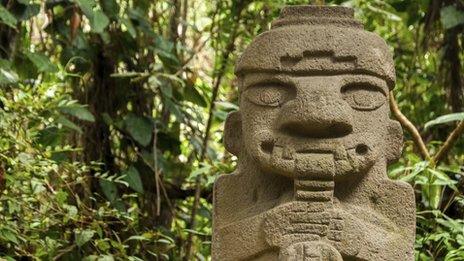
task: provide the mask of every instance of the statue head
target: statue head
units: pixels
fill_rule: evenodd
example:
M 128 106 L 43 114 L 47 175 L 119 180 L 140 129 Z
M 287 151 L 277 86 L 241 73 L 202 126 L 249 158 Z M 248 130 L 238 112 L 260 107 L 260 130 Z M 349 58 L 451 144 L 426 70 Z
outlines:
M 353 10 L 345 7 L 293 6 L 283 9 L 280 18 L 273 23 L 271 30 L 258 36 L 247 48 L 236 65 L 236 74 L 239 81 L 240 111 L 230 114 L 226 122 L 225 141 L 227 150 L 239 157 L 247 157 L 263 171 L 295 178 L 301 175 L 328 175 L 338 181 L 363 174 L 377 161 L 394 161 L 400 156 L 402 131 L 399 124 L 389 118 L 388 93 L 394 87 L 395 75 L 392 56 L 385 42 L 375 34 L 363 30 L 362 25 L 354 19 Z

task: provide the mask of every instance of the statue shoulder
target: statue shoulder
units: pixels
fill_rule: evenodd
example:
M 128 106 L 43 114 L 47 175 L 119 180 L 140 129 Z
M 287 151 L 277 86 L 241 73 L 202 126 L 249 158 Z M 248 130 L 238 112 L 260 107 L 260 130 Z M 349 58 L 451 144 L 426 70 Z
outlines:
M 396 180 L 383 180 L 378 186 L 376 193 L 372 196 L 371 201 L 376 209 L 393 221 L 396 224 L 404 229 L 409 230 L 414 234 L 415 226 L 415 212 L 416 212 L 414 191 L 411 185 L 405 182 Z

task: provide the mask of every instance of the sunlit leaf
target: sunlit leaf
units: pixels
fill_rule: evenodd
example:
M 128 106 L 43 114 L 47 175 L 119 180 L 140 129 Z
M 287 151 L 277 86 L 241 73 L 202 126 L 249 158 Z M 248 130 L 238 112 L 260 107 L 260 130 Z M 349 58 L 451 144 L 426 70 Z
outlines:
M 91 240 L 95 233 L 95 231 L 91 230 L 84 230 L 82 231 L 76 231 L 75 234 L 75 238 L 76 244 L 80 247 L 82 246 Z
M 98 10 L 94 12 L 93 17 L 91 20 L 91 26 L 93 31 L 97 33 L 103 33 L 103 32 L 108 25 L 109 24 L 109 20 L 108 18 L 102 11 Z
M 107 27 L 109 23 L 109 19 L 102 10 L 99 10 L 95 8 L 97 4 L 94 0 L 76 0 L 77 3 L 87 18 L 89 19 L 92 30 L 93 31 L 97 33 L 103 33 L 105 28 Z
M 414 165 L 413 170 L 410 174 L 407 175 L 400 178 L 400 180 L 402 180 L 408 182 L 412 181 L 418 174 L 424 171 L 427 167 L 429 163 L 426 161 L 422 161 Z
M 437 209 L 438 208 L 441 201 L 442 187 L 443 186 L 437 185 L 430 185 L 429 190 L 429 197 L 430 205 L 433 209 Z
M 13 28 L 16 28 L 17 20 L 3 5 L 0 5 L 0 21 L 5 24 Z
M 56 119 L 56 123 L 58 123 L 65 127 L 66 127 L 73 130 L 77 131 L 77 132 L 82 134 L 82 130 L 79 126 L 75 124 L 71 121 L 69 120 L 64 116 L 60 116 Z
M 443 172 L 442 171 L 431 168 L 428 168 L 427 171 L 429 171 L 433 176 L 434 177 L 438 179 L 432 182 L 432 184 L 437 185 L 446 185 L 450 187 L 455 190 L 457 190 L 457 189 L 454 185 L 458 183 L 457 181 L 453 180 L 447 175 Z
M 130 19 L 129 19 L 125 17 L 120 17 L 120 19 L 122 23 L 125 27 L 133 39 L 134 38 L 138 35 L 137 34 L 136 30 L 133 24 Z
M 90 19 L 93 15 L 93 9 L 96 5 L 96 2 L 93 0 L 75 0 L 76 4 L 77 3 L 84 14 L 85 15 Z
M 18 82 L 18 75 L 14 71 L 6 69 L 0 68 L 0 83 L 1 85 L 6 84 L 10 84 Z
M 459 10 L 453 5 L 443 7 L 440 11 L 440 16 L 442 24 L 445 29 L 449 29 L 458 25 L 464 23 L 464 12 Z
M 134 240 L 139 241 L 147 241 L 150 239 L 144 236 L 133 235 L 135 236 L 130 236 L 126 241 Z
M 223 107 L 225 109 L 223 110 L 230 111 L 237 111 L 239 109 L 237 105 L 233 103 L 226 101 L 218 101 L 214 103 L 219 107 Z
M 27 52 L 25 54 L 30 61 L 34 64 L 38 71 L 52 73 L 58 71 L 58 70 L 57 66 L 50 62 L 49 58 L 43 54 L 39 53 L 33 53 Z
M 114 261 L 114 257 L 111 255 L 103 255 L 101 256 L 96 260 L 101 261 Z
M 111 77 L 122 78 L 128 78 L 137 77 L 141 76 L 141 73 L 137 72 L 125 72 L 121 73 L 115 73 L 111 74 Z
M 12 242 L 16 244 L 19 244 L 18 238 L 17 237 L 13 232 L 8 229 L 3 229 L 1 230 L 0 231 L 0 238 L 3 238 L 7 240 L 8 241 Z
M 206 99 L 205 99 L 195 87 L 196 86 L 187 86 L 184 90 L 185 99 L 189 101 L 202 107 L 206 107 L 207 105 Z
M 371 11 L 377 12 L 384 15 L 389 19 L 393 21 L 399 21 L 403 20 L 397 15 L 384 9 L 379 8 L 375 7 L 374 6 L 369 4 L 368 6 L 367 4 L 368 9 L 373 10 Z
M 197 176 L 205 174 L 209 172 L 210 172 L 212 166 L 210 165 L 203 165 L 203 166 L 191 172 L 189 179 L 195 179 Z
M 424 125 L 425 129 L 426 129 L 432 126 L 441 124 L 448 123 L 454 121 L 460 121 L 464 120 L 464 112 L 459 112 L 461 113 L 453 113 L 441 116 L 435 119 L 428 122 Z
M 71 115 L 81 120 L 92 122 L 94 122 L 95 118 L 91 112 L 84 106 L 77 104 L 73 104 L 71 105 L 70 105 L 59 107 L 60 111 L 67 114 Z

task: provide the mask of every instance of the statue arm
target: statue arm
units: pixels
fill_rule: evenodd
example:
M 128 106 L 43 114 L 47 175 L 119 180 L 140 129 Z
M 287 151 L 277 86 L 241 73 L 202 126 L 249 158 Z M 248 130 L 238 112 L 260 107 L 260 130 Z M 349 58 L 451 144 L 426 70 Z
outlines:
M 370 209 L 350 206 L 349 211 L 345 206 L 345 210 L 341 213 L 344 217 L 343 233 L 344 235 L 342 241 L 337 244 L 345 256 L 354 256 L 361 260 L 414 260 L 415 216 L 414 194 L 411 188 L 408 184 L 401 182 L 388 180 L 379 184 L 382 189 L 375 194 L 374 203 Z
M 212 247 L 212 261 L 233 260 L 250 260 L 271 248 L 266 242 L 263 227 L 265 215 L 266 211 L 262 212 L 252 211 L 253 207 L 252 202 L 248 199 L 249 189 L 245 186 L 250 183 L 246 178 L 248 177 L 235 174 L 222 175 L 215 181 L 214 194 L 213 230 Z M 261 203 L 259 208 L 266 208 Z
M 251 217 L 226 225 L 223 227 L 217 228 L 216 233 L 213 239 L 213 261 L 220 260 L 248 260 L 264 252 L 269 249 L 269 245 L 265 241 L 263 229 L 264 214 L 258 214 L 258 215 Z

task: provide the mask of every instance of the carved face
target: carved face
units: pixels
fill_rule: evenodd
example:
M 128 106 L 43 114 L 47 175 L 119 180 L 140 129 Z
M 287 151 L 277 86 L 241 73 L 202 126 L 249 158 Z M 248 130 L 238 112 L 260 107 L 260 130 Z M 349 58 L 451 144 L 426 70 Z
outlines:
M 367 169 L 381 156 L 388 159 L 388 152 L 398 148 L 389 148 L 388 140 L 392 133 L 401 131 L 397 123 L 389 119 L 388 88 L 385 80 L 370 75 L 352 74 L 313 76 L 261 73 L 249 73 L 240 80 L 242 86 L 240 108 L 241 135 L 240 139 L 249 156 L 264 170 L 295 178 L 299 177 L 322 176 L 339 180 L 357 173 L 362 173 Z

